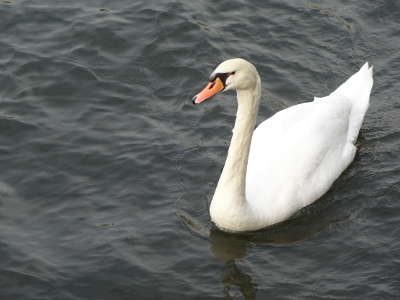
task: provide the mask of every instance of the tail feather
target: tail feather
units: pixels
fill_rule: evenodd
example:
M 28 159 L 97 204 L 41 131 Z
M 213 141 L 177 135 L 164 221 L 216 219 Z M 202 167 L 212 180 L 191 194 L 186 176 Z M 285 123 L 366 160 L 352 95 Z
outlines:
M 366 62 L 359 71 L 354 74 L 334 91 L 331 95 L 338 95 L 346 97 L 352 104 L 352 107 L 350 117 L 348 135 L 348 140 L 355 143 L 365 115 L 369 105 L 369 100 L 371 91 L 373 84 L 373 67 Z
M 373 73 L 372 75 L 373 68 L 369 66 L 367 61 L 360 69 L 359 71 L 354 74 L 336 89 L 332 94 L 340 94 L 347 97 L 348 99 L 356 101 L 362 97 L 365 96 L 369 97 L 370 92 L 372 88 L 373 82 Z

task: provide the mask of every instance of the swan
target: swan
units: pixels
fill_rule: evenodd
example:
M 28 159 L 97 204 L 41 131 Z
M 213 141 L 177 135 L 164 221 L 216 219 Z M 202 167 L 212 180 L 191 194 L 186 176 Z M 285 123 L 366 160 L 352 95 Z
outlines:
M 211 220 L 221 230 L 232 232 L 254 231 L 286 220 L 303 207 L 309 205 L 326 193 L 334 182 L 353 160 L 356 152 L 355 143 L 368 107 L 373 81 L 372 69 L 367 62 L 354 74 L 328 96 L 292 106 L 278 112 L 263 122 L 254 131 L 261 95 L 261 80 L 256 68 L 252 63 L 240 58 L 225 60 L 213 71 L 205 88 L 193 98 L 193 103 L 198 104 L 223 91 L 236 90 L 237 100 L 237 113 L 227 157 L 209 208 Z

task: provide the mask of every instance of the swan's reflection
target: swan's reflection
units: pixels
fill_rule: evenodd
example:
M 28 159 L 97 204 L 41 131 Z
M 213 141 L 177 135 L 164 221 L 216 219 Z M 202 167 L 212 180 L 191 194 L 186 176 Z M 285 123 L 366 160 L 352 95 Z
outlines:
M 276 225 L 258 231 L 239 234 L 232 234 L 224 232 L 214 227 L 210 228 L 210 224 L 204 220 L 201 220 L 181 211 L 178 216 L 188 228 L 194 233 L 208 239 L 210 244 L 211 251 L 215 257 L 225 263 L 225 271 L 222 278 L 222 282 L 224 286 L 224 292 L 227 299 L 238 298 L 238 292 L 247 300 L 256 298 L 257 285 L 253 281 L 251 274 L 244 273 L 237 264 L 237 260 L 246 257 L 247 251 L 255 245 L 265 245 L 265 251 L 268 251 L 268 246 L 277 246 L 286 245 L 310 239 L 329 226 L 340 222 L 349 218 L 349 216 L 343 214 L 338 203 L 328 203 L 320 202 L 304 209 L 291 219 Z
M 329 211 L 321 212 L 317 214 L 309 211 L 302 211 L 298 216 L 287 221 L 270 227 L 266 229 L 254 232 L 239 234 L 229 234 L 212 227 L 209 233 L 210 248 L 215 257 L 225 262 L 226 270 L 223 277 L 224 290 L 225 294 L 228 299 L 237 298 L 235 294 L 235 288 L 239 290 L 243 297 L 247 300 L 256 298 L 257 285 L 252 280 L 251 274 L 247 274 L 240 270 L 236 263 L 237 259 L 244 258 L 251 247 L 256 244 L 258 245 L 263 244 L 266 246 L 266 251 L 269 246 L 289 244 L 304 240 L 308 240 L 333 223 L 339 222 L 343 219 Z
M 233 261 L 236 259 L 244 257 L 246 255 L 249 238 L 247 235 L 235 234 L 230 234 L 222 231 L 216 228 L 211 228 L 209 236 L 210 246 L 211 250 L 215 257 L 225 262 Z
M 225 262 L 226 270 L 223 277 L 224 293 L 226 298 L 229 299 L 236 298 L 234 294 L 238 292 L 236 288 L 238 289 L 245 299 L 256 299 L 256 286 L 252 281 L 251 276 L 241 271 L 237 266 L 235 260 L 245 256 L 246 255 L 247 239 L 245 236 L 229 234 L 214 228 L 210 230 L 209 238 L 210 242 L 211 250 L 215 257 Z
M 224 274 L 223 282 L 224 286 L 224 293 L 226 298 L 229 299 L 235 297 L 234 292 L 236 292 L 232 289 L 232 285 L 238 287 L 240 292 L 246 300 L 251 300 L 256 299 L 256 285 L 252 281 L 251 276 L 240 271 L 240 269 L 236 266 L 235 261 L 230 261 L 226 263 L 227 270 Z
M 215 257 L 224 262 L 226 269 L 223 276 L 224 293 L 227 299 L 236 299 L 239 291 L 244 299 L 249 300 L 256 299 L 256 292 L 257 288 L 250 274 L 247 274 L 240 270 L 236 263 L 237 260 L 246 256 L 248 248 L 254 243 L 276 244 L 286 244 L 309 238 L 314 232 L 306 231 L 301 221 L 291 220 L 293 221 L 277 225 L 264 230 L 250 233 L 240 234 L 232 234 L 226 233 L 218 229 L 214 228 L 210 230 L 209 238 L 211 250 Z

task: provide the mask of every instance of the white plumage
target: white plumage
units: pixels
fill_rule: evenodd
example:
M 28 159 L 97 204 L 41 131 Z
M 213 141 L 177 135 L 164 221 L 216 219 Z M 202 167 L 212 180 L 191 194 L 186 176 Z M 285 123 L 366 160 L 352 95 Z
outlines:
M 210 206 L 210 214 L 213 222 L 222 229 L 235 232 L 256 230 L 283 221 L 303 207 L 312 203 L 326 193 L 334 182 L 353 160 L 356 152 L 355 143 L 366 112 L 368 108 L 370 93 L 373 85 L 372 70 L 367 63 L 338 88 L 328 96 L 321 98 L 315 98 L 313 102 L 302 103 L 280 111 L 259 125 L 253 132 L 260 98 L 261 81 L 255 67 L 244 59 L 231 59 L 220 64 L 213 74 L 229 74 L 225 84 L 225 90 L 232 89 L 237 90 L 238 106 L 237 116 L 227 159 Z

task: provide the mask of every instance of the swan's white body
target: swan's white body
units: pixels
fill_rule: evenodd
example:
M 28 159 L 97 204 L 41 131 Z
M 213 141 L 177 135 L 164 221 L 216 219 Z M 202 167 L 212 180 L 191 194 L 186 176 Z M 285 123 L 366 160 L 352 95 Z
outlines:
M 259 125 L 253 132 L 260 98 L 261 82 L 254 66 L 242 59 L 233 59 L 222 63 L 214 73 L 236 74 L 227 79 L 225 89 L 237 89 L 238 111 L 227 159 L 210 206 L 211 219 L 220 229 L 235 232 L 256 230 L 283 221 L 305 206 L 309 205 L 326 193 L 334 182 L 353 160 L 356 152 L 355 144 L 363 119 L 368 107 L 370 94 L 373 85 L 372 70 L 367 63 L 329 96 L 322 98 L 315 98 L 313 102 L 299 104 L 280 111 Z

